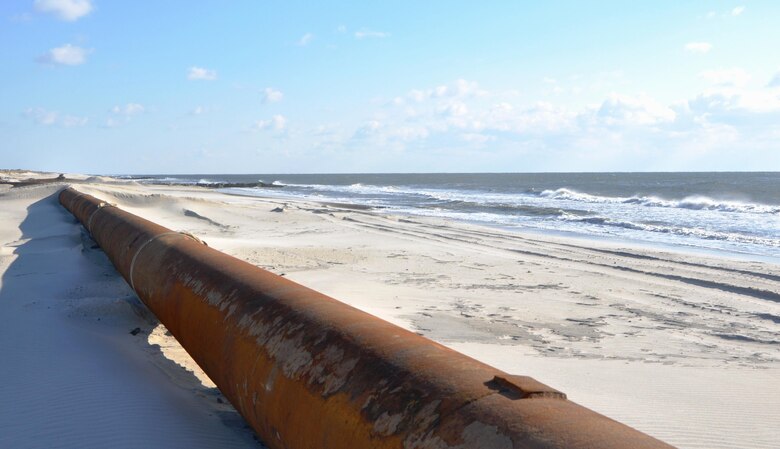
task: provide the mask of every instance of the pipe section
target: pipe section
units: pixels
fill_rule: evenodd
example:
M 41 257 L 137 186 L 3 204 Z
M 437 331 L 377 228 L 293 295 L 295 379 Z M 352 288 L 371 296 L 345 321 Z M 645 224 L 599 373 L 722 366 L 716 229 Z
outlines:
M 671 448 L 664 443 L 570 401 L 562 393 L 529 377 L 508 374 L 296 283 L 210 248 L 191 236 L 175 232 L 68 187 L 59 194 L 60 203 L 77 217 L 139 296 L 209 376 L 262 439 L 271 449 L 376 448 L 436 449 L 587 448 Z

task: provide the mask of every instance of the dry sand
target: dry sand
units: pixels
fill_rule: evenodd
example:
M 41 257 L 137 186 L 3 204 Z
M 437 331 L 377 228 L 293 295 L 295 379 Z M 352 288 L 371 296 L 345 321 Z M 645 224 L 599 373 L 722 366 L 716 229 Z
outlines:
M 530 375 L 567 393 L 571 399 L 682 448 L 778 448 L 780 433 L 780 267 L 771 264 L 706 257 L 590 241 L 520 234 L 440 220 L 392 216 L 336 205 L 230 196 L 199 188 L 146 186 L 130 183 L 91 183 L 77 185 L 81 189 L 172 229 L 195 233 L 211 246 L 313 288 L 512 373 Z M 139 302 L 54 196 L 60 184 L 0 189 L 0 356 L 0 447 L 43 446 L 71 441 L 113 446 L 257 446 L 233 410 L 217 401 L 220 394 Z M 127 333 L 138 326 L 142 332 L 134 336 Z

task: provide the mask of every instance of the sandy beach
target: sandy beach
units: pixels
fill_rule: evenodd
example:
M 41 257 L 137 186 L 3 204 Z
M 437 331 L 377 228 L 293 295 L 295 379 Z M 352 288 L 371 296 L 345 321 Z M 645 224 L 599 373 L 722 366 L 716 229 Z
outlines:
M 529 375 L 568 394 L 572 400 L 681 448 L 774 448 L 780 438 L 780 267 L 769 263 L 703 256 L 599 241 L 517 233 L 440 219 L 389 215 L 347 205 L 229 195 L 198 187 L 141 185 L 133 182 L 80 177 L 74 187 L 172 229 L 193 233 L 217 249 L 305 285 L 511 373 Z M 0 188 L 0 388 L 0 447 L 97 446 L 126 447 L 259 447 L 252 434 L 203 373 L 149 313 L 72 216 L 57 203 L 56 194 L 67 182 Z

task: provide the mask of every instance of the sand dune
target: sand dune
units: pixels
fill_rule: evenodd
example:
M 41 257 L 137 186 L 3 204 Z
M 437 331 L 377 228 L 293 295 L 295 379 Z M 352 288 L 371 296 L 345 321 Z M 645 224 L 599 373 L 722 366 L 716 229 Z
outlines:
M 172 229 L 194 233 L 216 248 L 304 284 L 513 373 L 529 375 L 564 391 L 574 400 L 682 448 L 770 448 L 780 439 L 776 424 L 780 414 L 780 267 L 765 263 L 724 259 L 613 244 L 515 233 L 433 219 L 394 216 L 332 204 L 230 196 L 199 188 L 91 183 L 77 187 Z M 98 442 L 152 442 L 152 430 L 132 441 L 131 428 L 171 426 L 186 443 L 223 446 L 254 444 L 229 411 L 216 401 L 217 393 L 171 338 L 158 329 L 127 287 L 51 196 L 57 186 L 38 186 L 2 192 L 2 270 L 0 350 L 13 361 L 0 367 L 0 389 L 15 400 L 0 405 L 0 446 L 26 441 L 47 415 L 47 435 L 72 428 L 73 437 L 91 431 L 90 423 L 124 419 L 124 430 L 112 433 L 102 429 L 89 434 Z M 58 394 L 48 395 L 36 390 L 43 384 Z M 143 329 L 143 335 L 128 335 L 135 326 Z M 136 411 L 148 407 L 156 419 Z M 32 399 L 13 408 L 26 395 Z

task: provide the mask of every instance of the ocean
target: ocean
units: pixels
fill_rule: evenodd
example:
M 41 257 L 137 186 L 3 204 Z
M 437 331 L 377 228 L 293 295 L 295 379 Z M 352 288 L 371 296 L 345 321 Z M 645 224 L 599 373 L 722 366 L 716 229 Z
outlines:
M 348 203 L 380 209 L 385 213 L 446 218 L 522 232 L 537 232 L 664 247 L 668 249 L 713 252 L 727 256 L 780 263 L 780 172 L 719 173 L 595 173 L 395 174 L 268 174 L 246 175 L 128 175 L 124 177 L 145 183 L 200 185 L 237 195 L 290 198 L 336 203 Z

